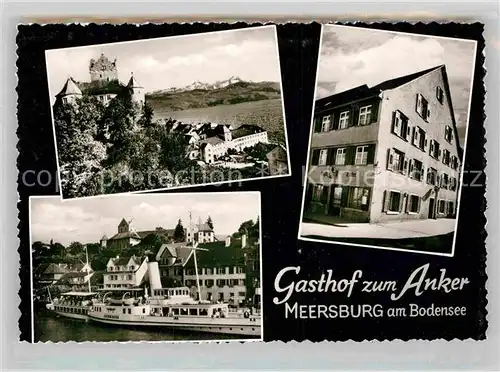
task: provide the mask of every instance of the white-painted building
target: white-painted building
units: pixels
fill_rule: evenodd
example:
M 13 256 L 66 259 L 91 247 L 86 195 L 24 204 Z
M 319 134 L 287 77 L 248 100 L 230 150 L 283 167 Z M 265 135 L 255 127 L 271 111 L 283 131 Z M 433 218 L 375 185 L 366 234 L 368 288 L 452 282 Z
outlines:
M 134 256 L 128 257 L 124 257 L 110 258 L 107 264 L 106 273 L 103 274 L 104 289 L 121 289 L 134 288 L 140 286 L 140 285 L 144 279 L 148 269 L 148 257 L 138 257 Z

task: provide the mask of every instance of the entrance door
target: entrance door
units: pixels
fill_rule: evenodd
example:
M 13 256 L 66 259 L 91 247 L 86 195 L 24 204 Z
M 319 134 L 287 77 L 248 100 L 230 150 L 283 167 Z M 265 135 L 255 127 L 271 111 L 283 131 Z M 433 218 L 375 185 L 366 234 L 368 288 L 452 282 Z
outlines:
M 329 214 L 333 216 L 339 216 L 340 214 L 341 203 L 342 195 L 342 187 L 340 186 L 332 186 L 332 190 L 330 202 Z
M 429 207 L 428 218 L 430 219 L 434 219 L 435 217 L 435 199 L 431 198 L 430 200 L 429 198 Z

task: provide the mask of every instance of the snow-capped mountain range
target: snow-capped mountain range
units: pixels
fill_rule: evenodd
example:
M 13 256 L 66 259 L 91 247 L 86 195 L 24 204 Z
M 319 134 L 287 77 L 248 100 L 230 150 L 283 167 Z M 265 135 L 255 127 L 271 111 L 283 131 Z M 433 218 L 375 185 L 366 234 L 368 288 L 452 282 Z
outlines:
M 243 82 L 244 81 L 238 77 L 232 76 L 225 80 L 217 81 L 213 83 L 206 83 L 198 81 L 193 82 L 193 83 L 181 88 L 175 87 L 167 89 L 154 92 L 155 93 L 175 93 L 179 92 L 195 90 L 195 89 L 210 90 L 220 89 L 239 82 Z

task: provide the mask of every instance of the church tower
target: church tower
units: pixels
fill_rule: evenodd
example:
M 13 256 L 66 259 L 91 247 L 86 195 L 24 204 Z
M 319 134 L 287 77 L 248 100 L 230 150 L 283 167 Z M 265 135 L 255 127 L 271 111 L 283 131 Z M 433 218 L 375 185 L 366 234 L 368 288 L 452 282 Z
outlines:
M 56 96 L 57 99 L 61 99 L 63 104 L 73 104 L 77 98 L 81 98 L 82 94 L 82 92 L 75 82 L 73 80 L 70 76 L 64 85 L 62 89 Z
M 135 78 L 132 73 L 128 83 L 127 86 L 131 93 L 131 96 L 132 102 L 138 103 L 141 108 L 142 108 L 145 102 L 145 97 L 144 88 L 139 84 Z
M 116 58 L 114 61 L 110 61 L 102 52 L 98 60 L 90 59 L 89 70 L 91 82 L 98 81 L 107 81 L 118 80 L 118 74 L 116 62 Z

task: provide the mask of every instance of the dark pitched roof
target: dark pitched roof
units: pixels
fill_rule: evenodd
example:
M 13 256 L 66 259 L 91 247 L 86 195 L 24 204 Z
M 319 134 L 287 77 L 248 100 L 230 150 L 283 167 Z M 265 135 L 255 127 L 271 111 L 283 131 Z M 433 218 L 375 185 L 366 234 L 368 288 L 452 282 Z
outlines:
M 142 238 L 146 237 L 148 235 L 154 234 L 159 235 L 163 235 L 167 237 L 171 237 L 174 235 L 175 229 L 155 229 L 157 230 L 138 231 L 137 234 Z
M 197 224 L 198 231 L 207 231 L 212 232 L 213 230 L 207 223 L 203 223 L 201 224 Z
M 130 257 L 126 257 L 112 258 L 112 261 L 115 266 L 122 266 L 128 264 L 131 258 L 133 257 L 134 258 L 134 262 L 138 265 L 141 265 L 144 259 L 145 258 L 141 257 L 134 256 Z
M 82 93 L 81 89 L 79 88 L 77 84 L 72 78 L 68 78 L 60 92 L 56 95 L 56 97 L 68 95 L 72 94 L 76 94 L 81 95 Z
M 259 126 L 250 124 L 242 124 L 231 132 L 233 138 L 238 138 L 258 133 L 264 132 L 265 130 Z
M 215 267 L 238 266 L 244 264 L 244 252 L 246 251 L 241 248 L 241 240 L 232 240 L 231 245 L 227 248 L 224 241 L 220 241 L 211 243 L 199 244 L 198 248 L 208 249 L 208 251 L 199 250 L 196 254 L 197 258 L 197 264 L 199 268 L 208 267 L 212 268 Z M 190 258 L 186 266 L 189 265 L 194 267 L 194 263 L 193 258 Z
M 376 96 L 382 91 L 396 88 L 420 77 L 436 69 L 443 67 L 443 65 L 435 67 L 385 81 L 372 87 L 369 87 L 365 84 L 342 92 L 319 99 L 315 102 L 315 110 L 318 111 L 325 109 L 342 105 L 354 101 Z
M 189 247 L 191 246 L 191 243 L 182 242 L 178 243 L 173 243 L 163 244 L 157 254 L 156 257 L 157 260 L 161 260 L 163 258 L 169 258 L 173 257 L 176 258 L 174 265 L 179 265 L 184 263 L 187 258 L 188 258 L 192 251 Z
M 128 84 L 127 85 L 128 88 L 142 88 L 142 87 L 137 81 L 133 75 L 132 75 L 129 80 Z
M 207 144 L 216 145 L 224 142 L 221 138 L 217 137 L 210 137 L 200 142 L 202 144 Z
M 115 234 L 115 235 L 108 239 L 109 240 L 115 240 L 129 238 L 141 239 L 137 232 L 131 231 L 127 232 L 124 232 Z

